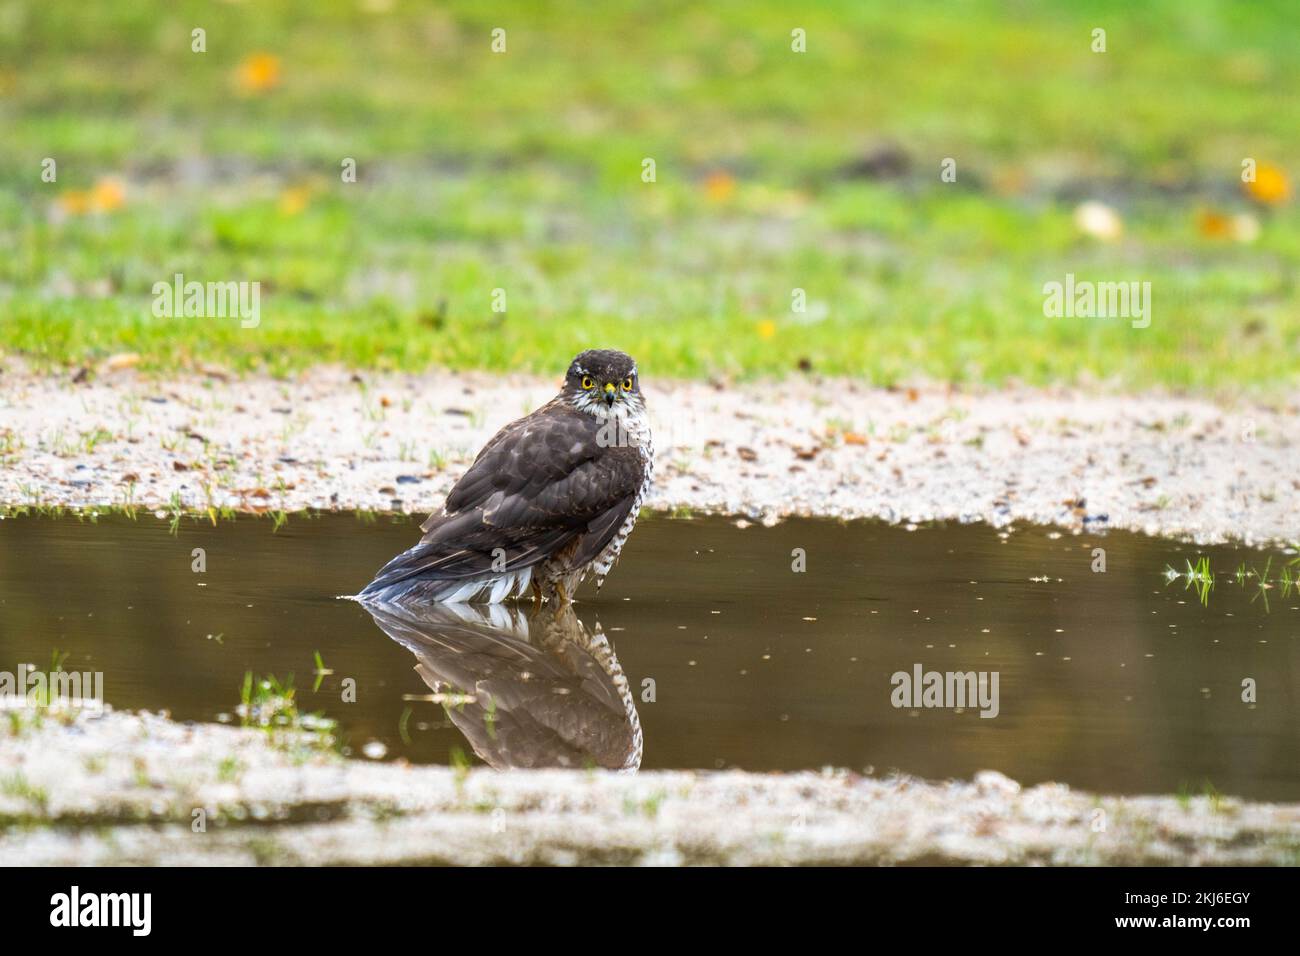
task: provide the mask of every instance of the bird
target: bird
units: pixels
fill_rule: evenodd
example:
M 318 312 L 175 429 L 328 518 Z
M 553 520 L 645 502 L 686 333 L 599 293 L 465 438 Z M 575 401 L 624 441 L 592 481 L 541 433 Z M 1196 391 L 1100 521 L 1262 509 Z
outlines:
M 531 590 L 534 603 L 569 604 L 588 573 L 594 573 L 598 592 L 630 536 L 653 480 L 654 446 L 637 364 L 628 354 L 610 349 L 591 349 L 578 354 L 568 367 L 560 393 L 542 407 L 500 429 L 480 451 L 467 472 L 454 485 L 441 509 L 419 526 L 424 535 L 416 545 L 388 562 L 358 596 L 365 602 L 428 601 L 446 603 L 498 603 Z
M 462 732 L 475 752 L 494 769 L 554 767 L 580 768 L 597 767 L 628 773 L 639 768 L 643 753 L 643 735 L 630 684 L 598 620 L 589 631 L 569 604 L 542 608 L 529 616 L 505 604 L 365 604 L 378 627 L 416 657 L 416 671 L 432 692 L 431 700 L 442 704 L 449 720 Z

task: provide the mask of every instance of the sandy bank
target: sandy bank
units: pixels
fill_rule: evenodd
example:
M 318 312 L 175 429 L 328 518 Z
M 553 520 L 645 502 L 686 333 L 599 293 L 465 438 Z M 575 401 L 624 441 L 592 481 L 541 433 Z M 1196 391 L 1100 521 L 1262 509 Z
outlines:
M 658 483 L 650 507 L 721 512 L 769 521 L 788 515 L 875 517 L 896 522 L 954 519 L 1003 525 L 1019 520 L 1093 529 L 1111 527 L 1215 541 L 1290 541 L 1299 536 L 1300 444 L 1296 401 L 1227 407 L 1203 399 L 1012 390 L 988 393 L 870 389 L 852 382 L 799 380 L 764 384 L 659 383 L 648 377 L 645 385 L 656 424 Z M 481 373 L 384 375 L 320 368 L 291 381 L 195 374 L 165 381 L 107 369 L 81 383 L 64 374 L 34 374 L 10 359 L 0 378 L 0 503 L 86 507 L 121 505 L 188 508 L 393 510 L 421 513 L 435 509 L 485 440 L 500 426 L 552 396 L 555 381 Z
M 934 862 L 969 864 L 1294 864 L 1300 857 L 1300 805 L 1248 804 L 1231 798 L 1101 797 L 1052 784 L 1025 789 L 1000 774 L 986 771 L 972 782 L 930 783 L 907 777 L 875 779 L 842 772 L 767 774 L 735 772 L 613 772 L 461 770 L 346 760 L 326 751 L 303 754 L 273 743 L 265 732 L 210 724 L 184 725 L 150 714 L 49 712 L 39 718 L 29 709 L 1 729 L 0 864 L 52 864 L 611 863 L 820 864 Z

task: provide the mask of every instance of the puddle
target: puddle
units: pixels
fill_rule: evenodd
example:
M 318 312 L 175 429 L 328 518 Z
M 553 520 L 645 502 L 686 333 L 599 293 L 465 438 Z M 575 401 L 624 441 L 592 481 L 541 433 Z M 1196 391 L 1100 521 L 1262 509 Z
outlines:
M 105 699 L 117 708 L 168 710 L 176 719 L 212 720 L 235 712 L 245 671 L 293 678 L 301 708 L 335 718 L 353 753 L 438 763 L 464 759 L 499 766 L 578 766 L 784 770 L 838 766 L 943 779 L 994 768 L 1028 785 L 1050 780 L 1112 793 L 1224 793 L 1266 800 L 1300 799 L 1300 606 L 1286 555 L 1227 547 L 1201 548 L 1117 532 L 1073 537 L 1025 527 L 1006 537 L 984 526 L 943 526 L 912 531 L 877 524 L 803 520 L 741 530 L 725 519 L 644 519 L 599 598 L 587 586 L 570 616 L 509 610 L 378 615 L 334 595 L 357 592 L 384 561 L 416 540 L 416 520 L 362 522 L 352 515 L 295 516 L 274 534 L 271 521 L 182 522 L 174 536 L 163 520 L 11 518 L 0 522 L 0 671 L 30 663 L 45 669 L 57 650 L 69 671 L 103 671 Z M 892 674 L 922 671 L 997 673 L 997 717 L 981 719 L 978 708 L 893 707 Z M 457 681 L 491 690 L 477 700 L 456 699 Z M 203 549 L 206 571 L 194 572 L 194 549 Z M 1241 700 L 1246 680 L 1254 682 L 1255 703 Z M 1105 572 L 1095 572 L 1096 548 L 1105 549 Z M 1211 588 L 1194 568 L 1206 557 Z

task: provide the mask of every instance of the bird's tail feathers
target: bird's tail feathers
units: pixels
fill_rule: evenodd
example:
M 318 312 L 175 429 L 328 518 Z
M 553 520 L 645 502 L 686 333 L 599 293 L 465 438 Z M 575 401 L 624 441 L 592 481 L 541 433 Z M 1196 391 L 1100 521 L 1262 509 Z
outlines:
M 411 600 L 427 601 L 451 604 L 484 602 L 497 605 L 509 597 L 525 595 L 531 585 L 534 567 L 528 566 L 517 570 L 449 578 L 437 578 L 420 575 L 384 575 L 382 571 L 361 593 L 361 600 L 388 603 L 400 603 Z

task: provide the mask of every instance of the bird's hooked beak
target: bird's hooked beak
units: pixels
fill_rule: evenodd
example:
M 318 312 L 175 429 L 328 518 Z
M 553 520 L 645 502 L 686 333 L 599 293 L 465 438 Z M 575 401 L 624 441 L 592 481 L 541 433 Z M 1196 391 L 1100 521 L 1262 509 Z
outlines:
M 604 386 L 604 400 L 607 406 L 612 406 L 617 398 L 617 389 L 614 383 L 606 383 Z

